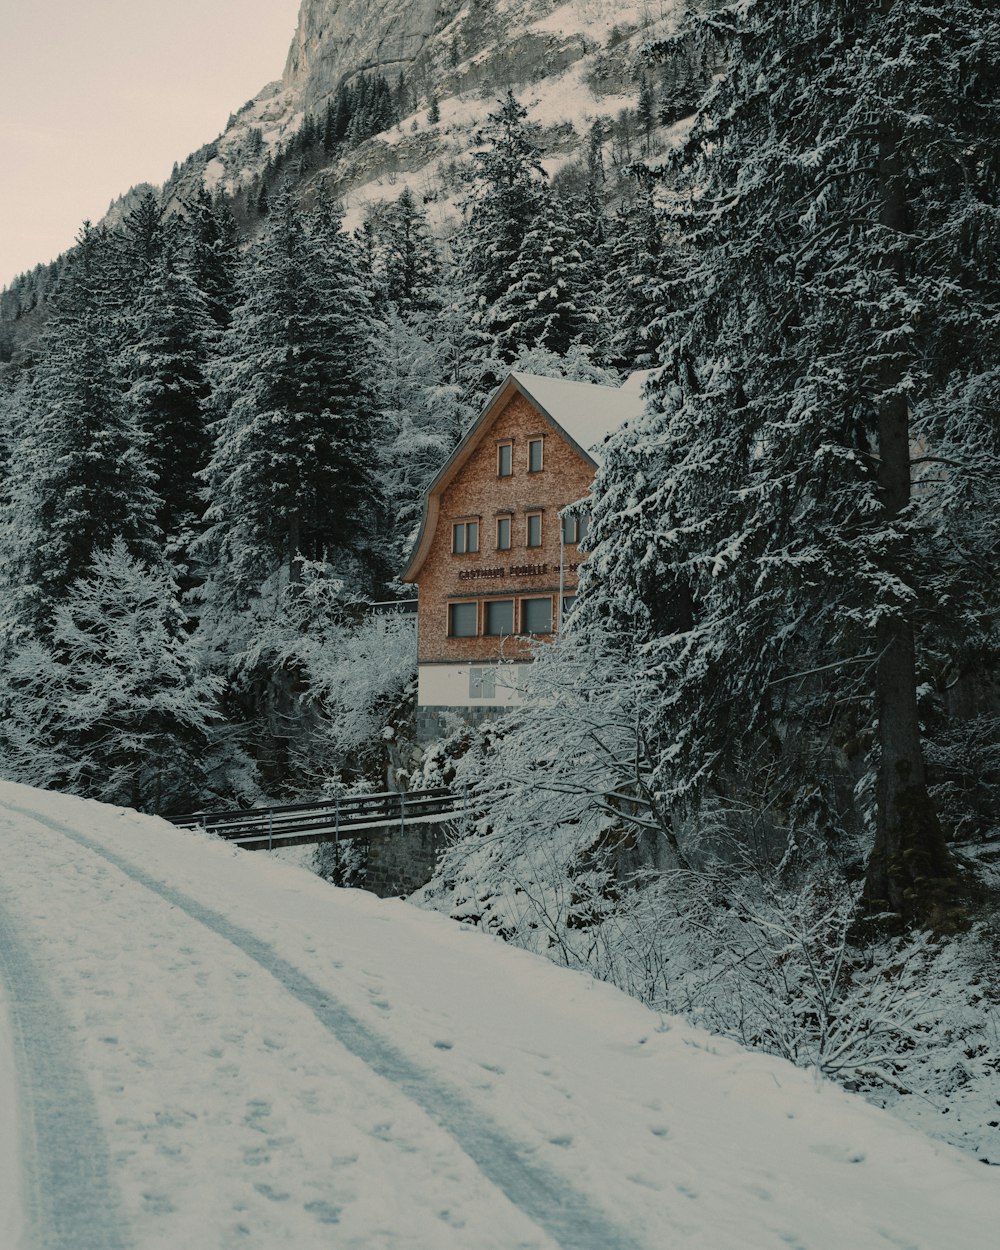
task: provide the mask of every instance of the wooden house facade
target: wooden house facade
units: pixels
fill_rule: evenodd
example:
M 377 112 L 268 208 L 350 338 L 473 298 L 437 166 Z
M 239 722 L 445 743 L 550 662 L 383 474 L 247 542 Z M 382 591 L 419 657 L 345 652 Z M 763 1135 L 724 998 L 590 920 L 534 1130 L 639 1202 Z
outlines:
M 422 527 L 402 579 L 418 587 L 418 740 L 426 744 L 460 719 L 473 724 L 518 701 L 518 670 L 530 660 L 531 641 L 554 635 L 573 606 L 587 525 L 586 503 L 606 435 L 643 410 L 639 387 L 615 388 L 512 373 L 501 385 L 427 490 Z

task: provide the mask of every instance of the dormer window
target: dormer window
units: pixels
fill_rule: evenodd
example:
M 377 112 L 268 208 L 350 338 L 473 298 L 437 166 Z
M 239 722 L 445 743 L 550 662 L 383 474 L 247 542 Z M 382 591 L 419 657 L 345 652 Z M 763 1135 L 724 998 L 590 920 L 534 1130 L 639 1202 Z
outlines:
M 543 461 L 544 441 L 542 437 L 529 439 L 528 444 L 528 469 L 529 473 L 534 473 L 541 472 L 543 468 Z
M 513 471 L 513 446 L 511 441 L 498 443 L 497 452 L 497 473 L 498 477 L 502 477 L 511 476 Z
M 479 549 L 479 525 L 478 520 L 469 520 L 453 524 L 453 544 L 452 548 L 453 554 L 477 553 Z

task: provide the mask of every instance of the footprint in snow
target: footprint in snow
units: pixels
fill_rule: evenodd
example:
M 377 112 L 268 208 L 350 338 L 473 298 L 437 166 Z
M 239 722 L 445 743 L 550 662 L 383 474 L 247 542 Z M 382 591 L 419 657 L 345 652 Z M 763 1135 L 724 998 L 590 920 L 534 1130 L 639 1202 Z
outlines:
M 145 1210 L 158 1215 L 169 1214 L 175 1212 L 175 1206 L 167 1195 L 160 1193 L 143 1193 L 142 1199 Z
M 662 1186 L 656 1181 L 638 1174 L 631 1174 L 626 1177 L 632 1183 L 651 1191 L 658 1192 L 662 1191 Z
M 266 1183 L 255 1183 L 254 1188 L 259 1194 L 268 1199 L 275 1202 L 284 1202 L 290 1198 L 289 1192 L 279 1192 Z
M 341 1208 L 323 1200 L 317 1200 L 306 1203 L 304 1209 L 316 1218 L 321 1224 L 339 1224 Z

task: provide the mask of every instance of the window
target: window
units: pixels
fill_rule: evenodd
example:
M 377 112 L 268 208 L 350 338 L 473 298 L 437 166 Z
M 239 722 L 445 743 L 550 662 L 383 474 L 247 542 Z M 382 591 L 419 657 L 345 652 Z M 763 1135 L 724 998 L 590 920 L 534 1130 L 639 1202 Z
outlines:
M 478 521 L 459 522 L 453 525 L 453 545 L 452 549 L 454 554 L 477 553 L 479 548 L 478 535 Z
M 509 550 L 511 546 L 511 521 L 510 517 L 497 518 L 496 546 L 498 550 Z
M 489 636 L 501 636 L 514 634 L 514 605 L 512 599 L 487 601 L 485 605 L 485 634 Z
M 499 477 L 503 477 L 512 475 L 512 443 L 507 442 L 498 444 L 498 450 L 497 473 Z
M 552 597 L 522 599 L 521 604 L 521 633 L 526 634 L 543 634 L 552 632 Z
M 449 627 L 448 632 L 450 637 L 476 637 L 478 632 L 478 615 L 476 602 L 466 602 L 449 604 Z
M 562 598 L 561 618 L 562 622 L 572 610 L 576 600 L 576 595 L 567 595 Z
M 485 668 L 470 668 L 469 697 L 473 698 L 492 699 L 496 697 L 496 670 L 492 667 Z
M 528 514 L 526 521 L 526 544 L 529 548 L 542 546 L 542 517 L 541 513 Z
M 536 438 L 528 440 L 528 471 L 532 473 L 540 472 L 543 467 L 543 438 Z
M 588 531 L 588 518 L 585 512 L 563 515 L 563 543 L 576 545 L 585 538 Z

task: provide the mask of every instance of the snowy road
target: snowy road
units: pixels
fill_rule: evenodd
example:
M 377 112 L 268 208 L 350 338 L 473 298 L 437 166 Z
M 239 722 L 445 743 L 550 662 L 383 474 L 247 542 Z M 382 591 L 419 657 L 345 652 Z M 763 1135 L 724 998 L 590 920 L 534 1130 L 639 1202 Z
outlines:
M 777 1060 L 752 1055 L 673 1020 L 668 1026 L 615 991 L 405 905 L 332 888 L 305 872 L 118 810 L 0 783 L 0 1244 L 31 1250 L 324 1247 L 400 1250 L 668 1250 L 974 1249 L 995 1243 L 1000 1220 L 1000 1176 Z

